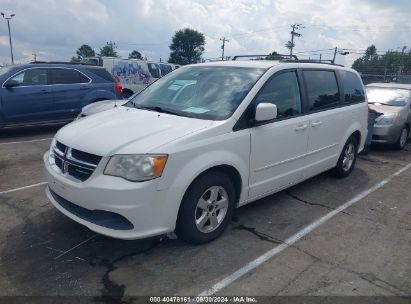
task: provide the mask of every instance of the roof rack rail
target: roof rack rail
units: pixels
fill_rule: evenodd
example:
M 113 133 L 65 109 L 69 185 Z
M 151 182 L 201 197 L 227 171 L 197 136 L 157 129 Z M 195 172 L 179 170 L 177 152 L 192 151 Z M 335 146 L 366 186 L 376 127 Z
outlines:
M 266 55 L 238 55 L 234 56 L 232 60 L 234 61 L 238 59 L 239 58 L 248 58 L 252 57 L 259 58 L 265 58 L 271 55 L 268 54 L 264 54 Z M 287 60 L 293 61 L 297 61 L 298 59 L 296 55 L 292 55 L 276 54 L 277 55 L 283 58 L 285 58 L 280 60 L 284 60 L 286 58 L 290 58 Z
M 332 65 L 341 66 L 343 67 L 345 65 L 337 64 L 332 60 L 325 60 L 305 59 L 298 59 L 297 55 L 292 55 L 276 54 L 280 57 L 283 57 L 278 61 L 283 62 L 304 63 L 315 63 Z M 237 55 L 232 58 L 233 62 L 239 58 L 253 58 L 264 59 L 271 55 Z
M 337 64 L 332 60 L 323 60 L 307 59 L 303 59 L 293 60 L 285 59 L 280 61 L 285 62 L 290 62 L 307 63 L 314 63 L 323 64 L 339 66 L 344 67 L 344 65 L 338 64 Z
M 34 62 L 30 62 L 30 64 L 60 64 L 77 65 L 86 65 L 93 66 L 93 64 L 86 63 L 80 62 L 74 62 L 56 61 L 32 61 Z

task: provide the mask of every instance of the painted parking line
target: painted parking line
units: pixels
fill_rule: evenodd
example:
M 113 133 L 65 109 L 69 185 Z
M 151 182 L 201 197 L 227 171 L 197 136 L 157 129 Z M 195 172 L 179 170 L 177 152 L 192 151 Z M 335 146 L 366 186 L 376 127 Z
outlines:
M 44 185 L 48 183 L 46 182 L 42 182 L 38 183 L 21 187 L 7 190 L 4 191 L 0 191 L 0 195 L 2 194 L 6 194 L 14 192 L 31 188 Z
M 360 193 L 339 207 L 321 217 L 295 234 L 288 238 L 281 244 L 274 247 L 260 256 L 223 279 L 208 289 L 199 294 L 198 296 L 210 296 L 218 292 L 258 267 L 285 249 L 291 246 L 299 240 L 341 212 L 382 187 L 391 181 L 394 177 L 398 176 L 405 171 L 411 168 L 411 163 L 410 163 L 391 175 L 370 188 Z
M 41 139 L 30 140 L 22 141 L 6 142 L 0 142 L 0 145 L 9 145 L 13 144 L 28 143 L 43 141 L 50 140 L 54 138 L 43 138 Z

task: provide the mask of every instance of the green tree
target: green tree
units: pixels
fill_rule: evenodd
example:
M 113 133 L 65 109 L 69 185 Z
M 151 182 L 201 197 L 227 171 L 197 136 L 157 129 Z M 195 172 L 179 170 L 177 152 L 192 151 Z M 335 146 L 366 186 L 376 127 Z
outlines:
M 143 58 L 142 54 L 138 51 L 136 50 L 134 50 L 130 53 L 129 54 L 128 58 L 131 59 L 138 59 L 142 60 Z
M 278 53 L 275 51 L 274 51 L 268 55 L 265 59 L 268 60 L 279 60 L 283 59 L 283 56 Z
M 287 41 L 287 43 L 285 45 L 286 48 L 290 50 L 295 47 L 295 43 L 290 42 L 292 41 Z
M 355 60 L 351 67 L 361 73 L 364 83 L 380 81 L 392 81 L 400 73 L 403 75 L 411 74 L 411 52 L 402 54 L 400 51 L 388 51 L 383 55 L 378 55 L 376 47 L 371 44 L 366 50 L 363 56 Z
M 376 49 L 375 45 L 372 45 L 366 48 L 364 59 L 367 61 L 374 60 L 378 57 L 377 53 L 377 49 Z
M 117 47 L 115 43 L 116 42 L 110 41 L 106 43 L 106 45 L 101 48 L 100 49 L 100 53 L 98 54 L 99 56 L 108 57 L 119 57 L 116 51 Z
M 73 56 L 70 60 L 71 63 L 76 63 L 80 62 L 80 59 L 76 58 L 78 57 Z
M 204 51 L 205 39 L 205 35 L 193 29 L 186 28 L 176 32 L 172 38 L 172 42 L 169 47 L 171 51 L 170 54 L 169 62 L 182 65 L 188 64 L 197 63 L 201 61 L 201 57 Z
M 89 57 L 94 57 L 95 55 L 95 51 L 91 48 L 92 47 L 86 44 L 83 44 L 78 48 L 76 52 L 77 58 L 78 61 L 84 58 Z M 73 60 L 74 56 L 72 59 Z

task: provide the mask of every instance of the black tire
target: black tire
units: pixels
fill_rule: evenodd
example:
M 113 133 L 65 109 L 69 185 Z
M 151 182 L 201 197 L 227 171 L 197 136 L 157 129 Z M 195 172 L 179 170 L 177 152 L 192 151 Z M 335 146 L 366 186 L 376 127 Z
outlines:
M 209 242 L 215 239 L 221 235 L 230 222 L 235 204 L 235 188 L 231 180 L 226 174 L 217 171 L 213 172 L 207 173 L 199 177 L 191 184 L 183 198 L 180 208 L 176 225 L 176 233 L 181 240 L 192 244 L 201 244 Z M 223 194 L 228 196 L 228 203 L 225 211 L 225 215 L 221 214 L 221 221 L 216 228 L 212 228 L 211 218 L 204 223 L 209 223 L 210 229 L 216 229 L 209 232 L 204 232 L 199 229 L 196 223 L 197 217 L 198 211 L 205 213 L 198 205 L 200 198 L 204 198 L 208 191 L 210 191 L 210 199 L 206 200 L 208 203 L 211 199 L 211 192 L 210 188 L 218 188 L 218 196 L 222 202 L 223 195 L 220 195 L 220 190 Z M 216 210 L 212 215 L 216 214 L 215 219 L 220 215 L 221 210 Z M 224 188 L 225 192 L 221 190 L 220 188 Z
M 358 144 L 357 139 L 353 136 L 351 136 L 347 141 L 344 146 L 341 153 L 336 166 L 333 170 L 333 172 L 336 177 L 343 178 L 349 176 L 353 169 L 355 165 L 357 157 L 358 148 Z M 354 153 L 351 160 L 351 164 L 347 166 L 345 159 L 347 156 L 347 152 L 350 146 L 354 148 Z
M 401 131 L 399 135 L 399 137 L 395 144 L 394 143 L 394 148 L 398 150 L 402 150 L 405 148 L 407 140 L 409 135 L 409 131 L 408 127 L 404 127 Z M 405 137 L 405 141 L 404 139 L 403 137 Z

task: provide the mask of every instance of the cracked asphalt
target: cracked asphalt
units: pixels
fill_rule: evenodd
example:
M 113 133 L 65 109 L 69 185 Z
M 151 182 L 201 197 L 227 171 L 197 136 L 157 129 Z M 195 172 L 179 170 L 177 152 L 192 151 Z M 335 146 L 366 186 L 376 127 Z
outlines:
M 52 207 L 45 197 L 45 184 L 10 192 L 5 191 L 45 181 L 42 160 L 42 156 L 49 146 L 57 127 L 44 127 L 32 129 L 6 130 L 0 132 L 0 296 L 65 296 L 89 296 L 90 302 L 107 303 L 129 303 L 126 297 L 140 295 L 197 295 L 279 244 L 322 216 L 337 208 L 358 194 L 368 189 L 411 162 L 411 142 L 404 151 L 395 151 L 385 147 L 374 147 L 370 155 L 359 158 L 352 175 L 345 179 L 337 179 L 325 173 L 286 190 L 236 210 L 232 223 L 222 237 L 212 243 L 200 246 L 188 245 L 174 238 L 154 238 L 145 240 L 125 241 L 100 236 L 67 218 Z M 310 296 L 358 295 L 365 296 L 411 296 L 411 168 L 394 178 L 388 183 L 343 211 L 263 264 L 220 291 L 217 295 L 235 295 L 252 296 L 265 295 Z

